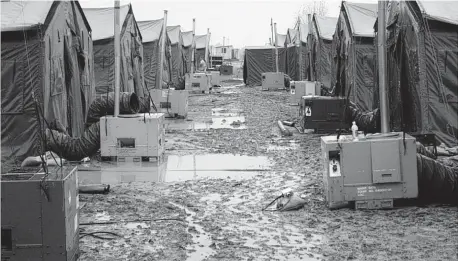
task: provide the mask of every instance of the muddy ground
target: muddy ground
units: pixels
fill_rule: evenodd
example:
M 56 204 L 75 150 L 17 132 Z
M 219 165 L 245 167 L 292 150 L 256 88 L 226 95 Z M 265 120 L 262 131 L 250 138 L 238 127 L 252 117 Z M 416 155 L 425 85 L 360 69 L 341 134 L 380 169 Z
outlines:
M 212 108 L 240 109 L 245 114 L 247 129 L 226 129 L 199 131 L 175 131 L 167 133 L 167 155 L 177 155 L 226 153 L 256 156 L 268 156 L 273 163 L 272 170 L 260 172 L 252 178 L 236 180 L 230 178 L 194 180 L 170 183 L 128 183 L 112 186 L 112 191 L 107 195 L 80 195 L 80 201 L 84 206 L 81 212 L 80 224 L 105 219 L 112 221 L 147 219 L 154 220 L 135 223 L 119 223 L 107 225 L 80 225 L 84 232 L 107 231 L 121 235 L 114 240 L 105 240 L 86 236 L 80 240 L 81 260 L 298 260 L 458 260 L 458 216 L 456 207 L 438 206 L 419 207 L 411 206 L 386 211 L 356 211 L 349 209 L 331 211 L 326 208 L 322 192 L 322 171 L 319 136 L 314 134 L 300 134 L 292 127 L 293 137 L 282 137 L 276 124 L 277 120 L 297 120 L 298 108 L 289 105 L 289 94 L 285 92 L 263 92 L 258 88 L 237 87 L 223 93 L 189 97 L 189 107 L 191 118 L 210 117 Z M 308 195 L 304 209 L 288 212 L 261 212 L 263 208 L 285 187 Z

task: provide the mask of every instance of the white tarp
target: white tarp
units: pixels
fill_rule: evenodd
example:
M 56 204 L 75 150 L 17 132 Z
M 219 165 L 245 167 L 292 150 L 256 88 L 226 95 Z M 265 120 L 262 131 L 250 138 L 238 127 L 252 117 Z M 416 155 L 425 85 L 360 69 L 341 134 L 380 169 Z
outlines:
M 377 14 L 378 4 L 365 3 L 343 2 L 343 5 L 346 11 L 347 15 L 351 28 L 352 33 L 354 36 L 367 37 L 374 37 L 374 30 L 373 26 L 377 18 Z
M 188 47 L 192 45 L 192 31 L 187 31 L 189 32 L 182 32 L 183 44 L 184 47 Z
M 142 36 L 142 42 L 145 43 L 157 41 L 160 37 L 162 32 L 163 23 L 163 19 L 159 19 L 157 20 L 143 21 L 137 22 L 140 31 Z
M 207 43 L 206 45 L 207 40 L 206 37 L 207 39 L 207 34 L 203 35 L 196 35 L 195 37 L 196 45 L 196 49 L 203 49 L 207 47 Z
M 180 41 L 181 28 L 178 24 L 178 26 L 167 26 L 167 33 L 172 45 L 179 43 Z
M 10 31 L 15 31 L 29 28 L 39 24 L 44 24 L 46 18 L 48 14 L 53 3 L 53 1 L 11 1 L 7 2 L 1 2 L 1 32 Z
M 419 6 L 424 14 L 424 17 L 432 20 L 436 20 L 452 24 L 458 25 L 458 1 L 434 1 L 416 0 Z
M 114 37 L 114 7 L 108 7 L 106 8 L 84 8 L 83 10 L 86 17 L 92 29 L 92 40 L 95 41 Z M 120 6 L 120 29 L 122 27 L 131 7 L 130 4 Z
M 333 35 L 335 32 L 336 27 L 338 19 L 339 18 L 331 17 L 315 16 L 315 20 L 318 30 L 319 37 L 326 40 L 331 40 L 333 39 Z

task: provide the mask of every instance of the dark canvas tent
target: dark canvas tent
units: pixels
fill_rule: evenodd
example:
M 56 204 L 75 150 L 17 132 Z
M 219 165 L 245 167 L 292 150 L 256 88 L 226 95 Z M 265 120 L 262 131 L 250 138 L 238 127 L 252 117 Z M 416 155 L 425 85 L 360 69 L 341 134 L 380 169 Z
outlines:
M 195 49 L 196 47 L 195 54 L 195 61 L 196 65 L 198 65 L 201 59 L 206 60 L 205 53 L 206 48 L 208 48 L 208 43 L 210 40 L 209 38 L 207 41 L 207 34 L 203 35 L 195 35 Z
M 171 42 L 168 36 L 166 36 L 164 52 L 165 51 L 162 76 L 162 83 L 155 81 L 159 71 L 159 62 L 161 58 L 161 42 L 163 35 L 162 31 L 164 22 L 164 19 L 160 19 L 156 20 L 144 21 L 137 22 L 142 36 L 143 50 L 143 66 L 145 81 L 148 89 L 158 88 L 159 89 L 170 80 L 171 66 Z
M 312 63 L 312 79 L 316 81 L 321 82 L 326 88 L 331 88 L 331 65 L 333 61 L 331 52 L 332 48 L 332 41 L 336 26 L 337 22 L 337 18 L 329 17 L 325 17 L 314 15 L 312 19 L 312 28 L 311 37 L 307 38 L 310 42 L 308 43 L 311 49 Z
M 57 121 L 61 123 L 72 137 L 80 136 L 84 129 L 84 122 L 90 103 L 95 99 L 94 83 L 91 29 L 77 1 L 14 1 L 1 3 L 1 128 L 2 166 L 5 162 L 18 163 L 28 156 L 35 156 L 44 152 L 44 130 L 47 126 L 44 120 L 52 125 Z
M 185 60 L 185 57 L 183 49 L 183 40 L 181 32 L 181 26 L 167 26 L 167 30 L 171 43 L 172 49 L 171 47 L 172 65 L 172 81 L 177 85 L 179 81 L 179 78 L 184 76 L 187 71 Z
M 375 75 L 376 51 L 374 45 L 374 33 L 373 26 L 375 22 L 377 11 L 377 4 L 358 3 L 344 2 L 342 4 L 333 39 L 333 44 L 334 62 L 332 68 L 332 85 L 336 87 L 336 95 L 345 96 L 349 93 L 350 100 L 354 102 L 363 110 L 372 110 L 374 107 Z
M 308 27 L 307 23 L 300 22 L 302 23 L 296 25 L 294 29 L 288 29 L 286 36 L 285 43 L 286 48 L 287 46 L 287 66 L 286 73 L 294 80 L 305 80 L 309 78 L 308 68 L 309 64 L 308 52 L 307 47 Z M 303 56 L 301 57 L 302 64 L 299 64 L 299 55 Z M 299 47 L 296 41 L 299 36 Z M 302 71 L 302 78 L 300 78 L 300 71 Z M 298 29 L 300 33 L 298 36 Z
M 192 53 L 192 39 L 193 35 L 192 31 L 187 31 L 189 32 L 182 32 L 183 44 L 183 52 L 185 56 L 186 69 L 188 69 L 185 71 L 189 72 L 191 71 Z
M 458 12 L 458 3 L 445 1 L 402 1 L 391 3 L 389 9 L 390 13 L 387 19 L 388 26 L 387 41 L 387 60 L 391 125 L 396 130 L 430 132 L 434 132 L 439 141 L 450 147 L 458 145 Z
M 85 8 L 84 12 L 93 30 L 92 35 L 94 50 L 94 66 L 96 85 L 96 91 L 97 95 L 102 95 L 114 91 L 114 64 L 115 60 L 114 49 L 114 7 L 106 8 Z M 142 37 L 133 13 L 131 4 L 120 6 L 121 32 L 120 38 L 121 44 L 121 77 L 120 90 L 123 92 L 135 92 L 140 97 L 145 97 L 147 93 L 144 87 L 144 81 L 142 64 L 143 56 Z
M 245 49 L 243 75 L 244 79 L 244 83 L 248 86 L 260 86 L 262 83 L 262 73 L 267 72 L 275 72 L 275 47 L 271 46 L 262 46 L 258 47 L 246 47 Z M 279 61 L 279 71 L 285 73 L 286 73 L 286 48 L 282 48 L 278 47 Z

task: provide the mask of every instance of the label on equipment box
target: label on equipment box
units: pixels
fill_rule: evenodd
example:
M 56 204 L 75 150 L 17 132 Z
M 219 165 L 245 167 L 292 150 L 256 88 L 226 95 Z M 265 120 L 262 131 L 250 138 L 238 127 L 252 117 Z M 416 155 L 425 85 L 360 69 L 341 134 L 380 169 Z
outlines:
M 305 109 L 305 116 L 310 117 L 312 114 L 311 107 L 310 106 L 306 106 Z
M 374 186 L 365 186 L 363 187 L 358 187 L 357 190 L 357 196 L 359 197 L 363 197 L 368 193 L 376 193 L 389 192 L 393 190 L 390 188 L 378 188 Z

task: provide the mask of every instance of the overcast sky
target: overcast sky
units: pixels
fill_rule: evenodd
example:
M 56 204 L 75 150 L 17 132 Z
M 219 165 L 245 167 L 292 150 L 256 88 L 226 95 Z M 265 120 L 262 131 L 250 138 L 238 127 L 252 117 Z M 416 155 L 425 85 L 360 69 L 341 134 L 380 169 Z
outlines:
M 212 45 L 223 43 L 223 37 L 226 37 L 225 44 L 231 44 L 237 47 L 265 45 L 269 40 L 270 34 L 270 21 L 271 16 L 277 24 L 277 31 L 281 34 L 286 34 L 287 29 L 293 27 L 298 12 L 305 5 L 313 3 L 313 0 L 244 0 L 202 0 L 198 1 L 186 0 L 123 0 L 120 5 L 132 3 L 134 14 L 138 21 L 159 19 L 163 17 L 163 10 L 168 10 L 168 25 L 182 25 L 182 31 L 188 31 L 192 30 L 192 19 L 196 17 L 196 34 L 205 34 L 208 28 L 210 28 Z M 82 7 L 105 7 L 114 5 L 114 0 L 80 0 Z M 328 16 L 338 17 L 339 12 L 339 7 L 342 1 L 334 0 L 327 0 Z M 366 0 L 363 2 L 375 2 L 372 0 Z

